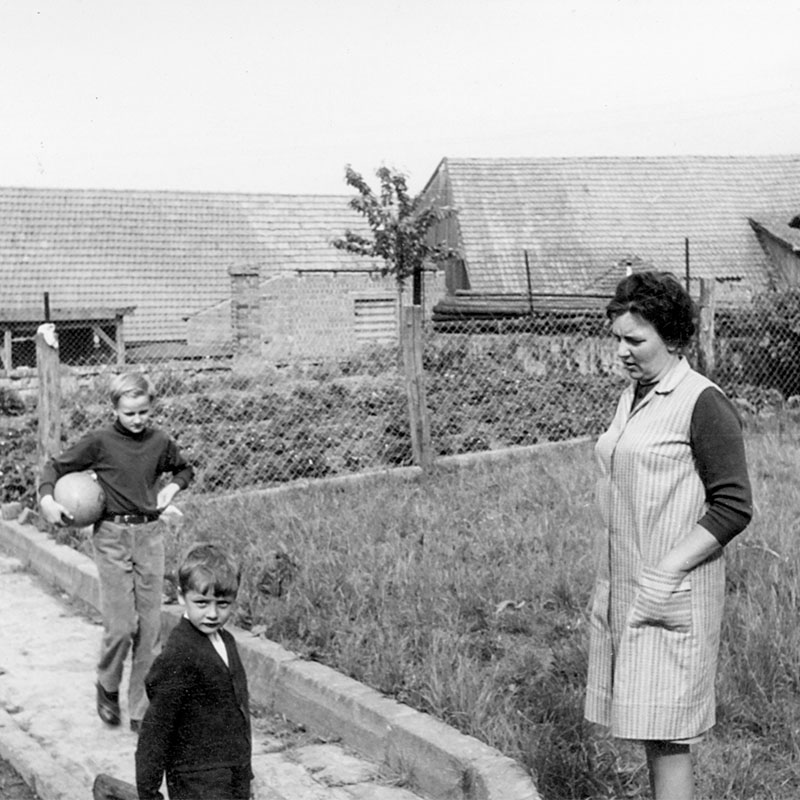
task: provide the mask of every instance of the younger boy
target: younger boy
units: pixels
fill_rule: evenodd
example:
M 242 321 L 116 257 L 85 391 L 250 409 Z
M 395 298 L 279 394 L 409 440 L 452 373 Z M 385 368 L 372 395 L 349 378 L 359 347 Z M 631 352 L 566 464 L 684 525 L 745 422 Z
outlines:
M 40 508 L 45 519 L 56 526 L 71 520 L 66 509 L 53 498 L 53 488 L 58 478 L 73 471 L 93 470 L 107 498 L 103 517 L 93 528 L 92 542 L 100 583 L 100 594 L 104 631 L 97 671 L 96 709 L 103 722 L 113 726 L 120 725 L 119 687 L 127 654 L 132 648 L 132 664 L 129 685 L 129 709 L 131 728 L 138 731 L 147 703 L 144 687 L 145 677 L 160 646 L 162 588 L 164 576 L 163 524 L 158 519 L 179 491 L 187 486 L 194 472 L 181 455 L 175 442 L 166 433 L 148 425 L 154 394 L 150 381 L 140 373 L 116 375 L 109 386 L 114 418 L 112 424 L 90 433 L 44 466 L 40 479 Z M 171 481 L 157 492 L 157 479 L 169 472 Z
M 216 545 L 204 543 L 190 547 L 178 571 L 178 599 L 186 612 L 170 635 L 163 651 L 156 659 L 146 679 L 147 692 L 150 702 L 141 727 L 136 753 L 136 781 L 140 800 L 155 800 L 162 797 L 159 790 L 164 773 L 170 800 L 249 800 L 251 777 L 251 739 L 248 692 L 245 674 L 233 636 L 223 629 L 232 613 L 240 579 L 240 571 L 230 556 Z

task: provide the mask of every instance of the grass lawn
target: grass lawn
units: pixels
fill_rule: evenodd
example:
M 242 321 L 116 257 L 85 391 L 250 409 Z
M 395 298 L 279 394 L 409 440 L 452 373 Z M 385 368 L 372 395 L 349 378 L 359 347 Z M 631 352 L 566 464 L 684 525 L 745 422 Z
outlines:
M 611 741 L 581 721 L 587 656 L 586 612 L 594 576 L 593 537 L 599 523 L 593 500 L 593 471 L 591 443 L 544 447 L 526 462 L 438 472 L 424 482 L 386 482 L 246 497 L 221 503 L 187 502 L 186 524 L 172 541 L 171 562 L 189 541 L 207 539 L 229 543 L 246 565 L 238 622 L 309 658 L 319 660 L 500 749 L 530 769 L 546 799 L 648 797 L 646 772 L 639 749 Z M 800 518 L 800 436 L 791 430 L 748 434 L 747 443 L 758 514 L 748 530 L 729 546 L 727 603 L 718 679 L 718 726 L 697 750 L 698 798 L 800 798 L 800 623 Z

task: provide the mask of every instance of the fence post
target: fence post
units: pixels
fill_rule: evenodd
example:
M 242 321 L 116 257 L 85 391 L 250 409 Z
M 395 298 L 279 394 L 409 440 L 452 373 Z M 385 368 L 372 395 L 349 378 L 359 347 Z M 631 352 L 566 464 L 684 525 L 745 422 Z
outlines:
M 13 358 L 13 341 L 11 327 L 4 329 L 3 334 L 2 357 L 2 364 L 5 375 L 10 376 L 13 366 L 12 360 Z
M 700 278 L 700 287 L 698 345 L 698 370 L 707 377 L 712 378 L 715 370 L 715 354 L 714 350 L 715 338 L 715 326 L 714 322 L 715 308 L 714 280 L 705 278 Z
M 422 331 L 422 306 L 401 306 L 401 340 L 409 413 L 413 458 L 415 463 L 424 470 L 428 469 L 432 462 L 430 422 L 425 395 L 422 352 L 423 348 Z
M 125 363 L 125 349 L 124 326 L 124 315 L 118 312 L 115 316 L 115 335 L 116 357 L 116 364 L 122 367 Z
M 35 337 L 37 370 L 38 376 L 38 427 L 37 452 L 39 472 L 47 459 L 58 454 L 61 448 L 61 429 L 60 406 L 61 395 L 58 344 L 55 328 L 51 322 L 39 326 Z

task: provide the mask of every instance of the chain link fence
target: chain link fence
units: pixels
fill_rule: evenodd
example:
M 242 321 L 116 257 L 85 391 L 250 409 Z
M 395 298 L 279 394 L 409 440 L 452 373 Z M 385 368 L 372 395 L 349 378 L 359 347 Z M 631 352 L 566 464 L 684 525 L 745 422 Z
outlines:
M 124 370 L 141 370 L 150 376 L 157 394 L 155 422 L 173 435 L 196 468 L 195 493 L 216 493 L 409 465 L 414 462 L 409 423 L 408 380 L 397 331 L 376 341 L 353 341 L 334 347 L 334 330 L 327 335 L 325 355 L 309 355 L 301 331 L 293 331 L 292 350 L 272 359 L 234 353 L 232 345 L 209 353 L 188 352 L 175 342 L 127 347 L 121 360 L 115 329 L 57 325 L 61 366 L 62 439 L 65 446 L 87 431 L 113 419 L 107 391 L 110 376 Z M 544 312 L 521 317 L 485 316 L 481 319 L 427 321 L 423 328 L 423 381 L 433 457 L 521 446 L 596 434 L 605 429 L 624 383 L 600 300 L 579 313 Z M 715 310 L 714 377 L 751 421 L 791 414 L 800 403 L 800 290 L 733 306 L 722 305 Z M 25 435 L 35 443 L 36 370 L 30 361 L 31 337 L 14 344 L 15 369 L 3 377 L 0 403 L 4 424 L 4 500 L 15 499 L 29 490 L 32 477 L 20 467 L 19 448 Z M 319 352 L 320 330 L 311 330 L 310 338 Z
M 157 398 L 154 421 L 174 436 L 197 471 L 193 491 L 202 493 L 225 492 L 253 486 L 267 486 L 299 479 L 320 478 L 411 463 L 406 420 L 406 403 L 398 354 L 398 344 L 363 347 L 346 357 L 266 363 L 249 358 L 238 364 L 234 357 L 191 361 L 159 356 L 158 347 L 152 348 L 149 358 L 122 366 L 110 364 L 73 368 L 62 382 L 62 434 L 67 443 L 113 418 L 107 392 L 110 377 L 122 370 L 141 370 L 152 380 Z M 72 339 L 62 335 L 59 342 L 62 362 L 68 360 Z
M 546 315 L 525 320 L 491 319 L 427 326 L 425 346 L 425 376 L 434 453 L 442 455 L 504 448 L 560 440 L 601 432 L 623 381 L 614 368 L 614 353 L 603 318 L 597 314 L 575 318 Z

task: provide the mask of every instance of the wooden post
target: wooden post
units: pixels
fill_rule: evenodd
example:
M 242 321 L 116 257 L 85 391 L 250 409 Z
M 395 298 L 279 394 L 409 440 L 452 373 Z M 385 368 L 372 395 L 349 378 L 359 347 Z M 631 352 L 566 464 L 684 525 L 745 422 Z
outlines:
M 715 300 L 714 283 L 712 279 L 701 278 L 700 283 L 698 345 L 698 370 L 707 377 L 712 378 L 715 370 L 715 328 L 714 324 Z
M 408 402 L 413 457 L 414 463 L 426 470 L 430 467 L 432 460 L 430 421 L 426 403 L 422 354 L 423 347 L 422 332 L 422 306 L 401 306 L 401 342 Z
M 524 258 L 527 281 L 528 303 L 529 316 L 532 320 L 534 316 L 534 308 L 532 296 L 532 282 L 529 261 L 528 250 L 524 248 Z
M 116 356 L 116 364 L 119 366 L 123 366 L 125 362 L 124 320 L 124 314 L 116 314 L 115 321 L 115 334 Z
M 13 368 L 13 336 L 11 328 L 9 327 L 4 329 L 3 334 L 3 347 L 2 354 L 3 368 L 7 376 L 10 375 Z
M 60 388 L 58 343 L 54 325 L 49 322 L 39 326 L 35 337 L 38 379 L 38 430 L 37 451 L 39 470 L 49 458 L 58 454 L 61 448 Z
M 689 241 L 688 237 L 685 237 L 684 247 L 685 267 L 685 287 L 687 293 L 691 294 L 690 260 L 689 249 Z

